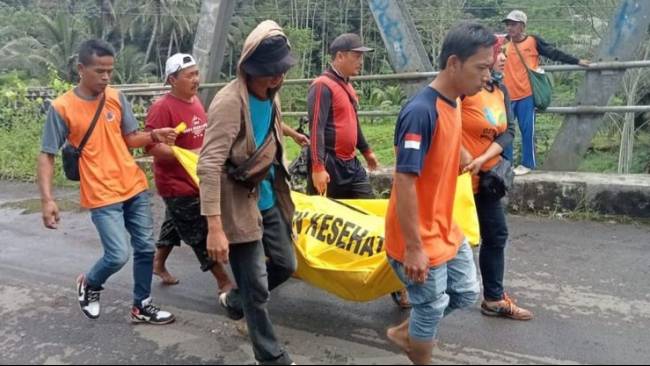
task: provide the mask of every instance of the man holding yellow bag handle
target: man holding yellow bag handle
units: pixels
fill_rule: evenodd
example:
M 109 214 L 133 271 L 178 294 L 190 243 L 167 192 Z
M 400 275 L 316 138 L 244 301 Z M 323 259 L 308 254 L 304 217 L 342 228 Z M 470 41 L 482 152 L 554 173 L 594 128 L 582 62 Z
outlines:
M 228 291 L 234 286 L 223 265 L 210 259 L 206 251 L 207 223 L 201 214 L 199 190 L 196 184 L 175 157 L 170 146 L 165 144 L 150 144 L 146 149 L 154 158 L 154 169 L 155 181 L 159 195 L 163 198 L 166 206 L 166 214 L 161 229 L 154 261 L 154 273 L 160 277 L 165 285 L 176 285 L 179 281 L 166 270 L 165 262 L 175 246 L 180 246 L 181 239 L 192 248 L 200 264 L 201 271 L 210 271 L 217 282 L 219 292 Z M 149 109 L 146 122 L 146 129 L 165 127 L 175 128 L 178 135 L 176 142 L 178 147 L 197 152 L 202 145 L 207 124 L 207 117 L 202 103 L 196 96 L 199 84 L 199 70 L 192 55 L 177 53 L 166 61 L 165 82 L 171 85 L 171 91 L 156 101 Z

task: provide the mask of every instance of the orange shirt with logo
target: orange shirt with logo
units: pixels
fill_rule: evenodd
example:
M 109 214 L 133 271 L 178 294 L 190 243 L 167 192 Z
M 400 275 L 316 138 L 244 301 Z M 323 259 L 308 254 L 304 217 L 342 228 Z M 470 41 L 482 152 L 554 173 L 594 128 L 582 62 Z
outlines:
M 453 220 L 453 206 L 459 169 L 462 127 L 459 101 L 451 101 L 446 99 L 430 86 L 421 91 L 403 108 L 397 123 L 395 136 L 396 162 L 396 173 L 412 174 L 417 176 L 416 187 L 420 233 L 423 248 L 429 257 L 431 266 L 439 266 L 456 257 L 464 236 L 460 229 Z M 394 259 L 403 263 L 406 245 L 397 211 L 396 196 L 393 192 L 390 199 L 386 219 L 386 253 Z
M 506 54 L 507 58 L 504 73 L 504 82 L 513 101 L 524 99 L 533 95 L 532 89 L 526 68 L 522 62 L 512 41 L 506 44 Z M 539 53 L 537 47 L 537 43 L 535 38 L 531 36 L 527 36 L 523 42 L 516 43 L 518 48 L 526 63 L 531 70 L 536 70 L 539 66 Z
M 102 207 L 125 201 L 148 189 L 148 184 L 145 174 L 137 165 L 124 140 L 122 128 L 123 108 L 118 90 L 106 88 L 106 101 L 95 128 L 83 150 L 79 163 L 80 177 L 81 205 L 86 208 L 91 209 Z M 72 89 L 52 102 L 52 106 L 56 112 L 65 123 L 68 130 L 67 140 L 74 146 L 78 146 L 88 130 L 99 104 L 99 97 L 95 100 L 86 100 L 78 97 Z
M 492 91 L 485 89 L 473 96 L 469 97 L 465 97 L 462 101 L 462 144 L 474 158 L 484 154 L 495 141 L 496 137 L 504 133 L 508 127 L 507 115 L 505 103 L 505 95 L 499 88 L 495 87 Z M 496 156 L 484 164 L 481 170 L 488 171 L 498 164 L 501 159 L 501 156 Z M 478 193 L 479 175 L 472 176 L 473 182 L 474 193 Z

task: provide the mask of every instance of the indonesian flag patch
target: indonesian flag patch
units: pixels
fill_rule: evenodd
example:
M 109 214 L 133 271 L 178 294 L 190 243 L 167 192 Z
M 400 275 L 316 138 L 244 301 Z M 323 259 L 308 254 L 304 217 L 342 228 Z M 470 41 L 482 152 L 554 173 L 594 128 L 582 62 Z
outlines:
M 418 134 L 408 133 L 405 137 L 405 142 L 404 147 L 405 149 L 409 149 L 420 150 L 422 137 Z

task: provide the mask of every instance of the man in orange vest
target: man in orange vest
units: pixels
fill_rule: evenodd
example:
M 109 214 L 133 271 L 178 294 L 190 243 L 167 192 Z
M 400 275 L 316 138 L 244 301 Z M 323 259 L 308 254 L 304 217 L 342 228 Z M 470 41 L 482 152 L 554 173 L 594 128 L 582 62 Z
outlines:
M 77 69 L 80 79 L 77 86 L 55 99 L 47 114 L 47 119 L 44 125 L 41 152 L 38 158 L 38 180 L 41 196 L 43 225 L 49 229 L 58 229 L 61 217 L 52 190 L 52 183 L 54 172 L 54 157 L 66 143 L 82 150 L 79 160 L 80 186 L 80 205 L 87 209 L 98 232 L 104 253 L 89 271 L 77 278 L 77 297 L 81 311 L 89 319 L 97 319 L 101 312 L 100 295 L 108 279 L 124 267 L 133 252 L 133 305 L 131 309 L 131 320 L 135 323 L 168 324 L 176 320 L 174 315 L 152 304 L 151 294 L 154 254 L 153 224 L 147 178 L 135 161 L 129 149 L 141 148 L 153 143 L 174 144 L 177 135 L 173 128 L 159 128 L 144 132 L 139 131 L 139 124 L 134 115 L 130 104 L 122 93 L 108 86 L 114 69 L 115 51 L 106 41 L 94 39 L 83 42 L 79 49 Z
M 329 197 L 342 199 L 373 198 L 373 193 L 366 171 L 357 158 L 356 153 L 357 148 L 363 155 L 370 170 L 376 169 L 379 165 L 376 157 L 363 136 L 357 115 L 358 97 L 349 80 L 352 76 L 358 75 L 363 64 L 363 54 L 374 50 L 363 45 L 360 37 L 355 34 L 347 33 L 336 38 L 330 45 L 331 66 L 311 84 L 307 100 L 311 136 L 310 153 L 311 161 L 308 194 L 325 194 Z
M 536 168 L 535 143 L 535 109 L 533 93 L 529 79 L 527 69 L 536 70 L 539 66 L 539 56 L 544 56 L 552 60 L 572 64 L 577 64 L 585 67 L 589 65 L 588 61 L 578 59 L 555 48 L 538 36 L 530 36 L 525 33 L 527 22 L 527 16 L 523 11 L 513 10 L 503 21 L 507 29 L 509 43 L 505 46 L 507 59 L 504 74 L 504 81 L 512 100 L 512 108 L 518 122 L 522 138 L 521 148 L 522 154 L 521 164 L 515 170 L 516 175 L 525 175 Z M 513 157 L 512 146 L 504 152 L 505 156 L 512 161 Z M 522 63 L 522 57 L 526 64 Z

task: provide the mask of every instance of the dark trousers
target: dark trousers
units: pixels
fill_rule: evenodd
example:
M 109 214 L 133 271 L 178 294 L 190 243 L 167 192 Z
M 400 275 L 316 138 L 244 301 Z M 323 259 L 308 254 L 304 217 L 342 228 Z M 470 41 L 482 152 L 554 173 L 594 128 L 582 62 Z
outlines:
M 327 197 L 334 199 L 371 199 L 375 198 L 374 193 L 365 169 L 356 157 L 351 160 L 345 161 L 326 154 L 326 169 L 331 178 L 327 188 Z M 311 163 L 307 181 L 307 194 L 312 195 L 318 194 L 317 190 L 315 189 L 311 175 Z
M 291 227 L 284 219 L 279 209 L 275 207 L 266 211 L 262 212 L 264 231 L 262 240 L 250 243 L 230 245 L 230 259 L 231 265 L 238 289 L 230 292 L 227 301 L 230 306 L 237 307 L 243 310 L 256 359 L 259 363 L 291 364 L 290 358 L 282 349 L 277 339 L 268 313 L 267 306 L 271 291 L 288 280 L 295 271 L 297 266 L 291 235 Z
M 504 291 L 503 283 L 505 267 L 505 249 L 508 237 L 508 230 L 505 212 L 501 200 L 486 196 L 479 193 L 475 197 L 482 239 L 479 254 L 479 265 L 482 277 L 484 296 L 485 300 L 490 301 L 497 301 L 503 299 Z

